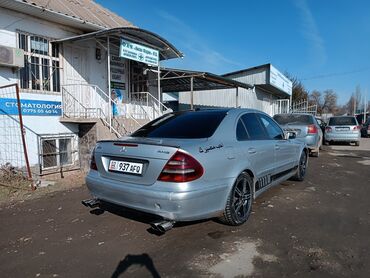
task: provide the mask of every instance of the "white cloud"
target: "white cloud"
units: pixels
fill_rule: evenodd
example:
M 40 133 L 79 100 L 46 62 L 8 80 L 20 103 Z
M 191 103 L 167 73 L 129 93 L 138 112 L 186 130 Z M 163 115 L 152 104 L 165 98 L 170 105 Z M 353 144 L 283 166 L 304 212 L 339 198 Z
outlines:
M 197 59 L 194 61 L 187 61 L 187 63 L 196 67 L 192 68 L 195 70 L 205 70 L 213 72 L 220 70 L 222 70 L 224 65 L 226 64 L 234 66 L 243 67 L 243 65 L 239 63 L 228 58 L 219 52 L 211 48 L 207 42 L 194 30 L 180 19 L 162 10 L 157 12 L 159 16 L 163 19 L 167 21 L 166 29 L 172 29 L 177 39 L 181 43 L 180 48 L 184 48 L 185 55 L 183 56 L 187 57 L 186 53 L 192 54 L 192 59 Z
M 312 13 L 308 5 L 306 0 L 294 0 L 294 2 L 299 11 L 301 18 L 302 23 L 302 27 L 301 31 L 305 39 L 309 42 L 309 46 L 312 47 L 312 51 L 315 57 L 316 61 L 321 64 L 325 63 L 327 59 L 326 50 L 325 51 L 324 41 L 321 36 L 317 26 L 316 22 Z

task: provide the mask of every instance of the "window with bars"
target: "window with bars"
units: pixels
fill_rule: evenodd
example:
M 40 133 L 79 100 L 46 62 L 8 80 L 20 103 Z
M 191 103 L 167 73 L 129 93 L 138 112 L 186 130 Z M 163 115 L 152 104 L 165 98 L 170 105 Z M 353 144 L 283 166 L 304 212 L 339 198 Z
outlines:
M 60 167 L 64 166 L 68 166 L 73 164 L 73 155 L 76 151 L 74 148 L 73 137 L 46 137 L 41 139 L 41 161 L 42 169 L 47 169 Z
M 60 73 L 59 50 L 59 46 L 56 44 L 52 44 L 49 39 L 39 36 L 26 34 L 19 32 L 18 35 L 18 47 L 25 51 L 25 67 L 20 70 L 20 87 L 23 89 L 28 89 L 46 91 L 60 92 Z

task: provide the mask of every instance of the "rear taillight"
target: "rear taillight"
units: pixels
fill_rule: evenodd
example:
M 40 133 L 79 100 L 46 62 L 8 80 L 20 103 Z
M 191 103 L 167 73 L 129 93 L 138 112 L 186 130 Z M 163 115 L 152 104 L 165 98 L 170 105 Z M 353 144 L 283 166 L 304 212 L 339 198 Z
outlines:
M 177 151 L 170 159 L 166 164 L 163 169 L 158 179 L 159 181 L 170 182 L 187 182 L 195 180 L 199 178 L 204 174 L 204 170 L 200 163 L 195 159 L 191 156 L 183 152 Z
M 327 132 L 332 132 L 332 128 L 330 127 L 326 127 L 325 130 Z
M 354 126 L 353 129 L 354 131 L 359 130 L 361 130 L 361 126 Z
M 317 129 L 316 125 L 312 124 L 308 126 L 308 134 L 316 134 L 318 133 L 318 129 Z
M 94 152 L 93 151 L 90 161 L 90 169 L 93 170 L 98 170 L 97 167 L 96 163 L 95 158 Z

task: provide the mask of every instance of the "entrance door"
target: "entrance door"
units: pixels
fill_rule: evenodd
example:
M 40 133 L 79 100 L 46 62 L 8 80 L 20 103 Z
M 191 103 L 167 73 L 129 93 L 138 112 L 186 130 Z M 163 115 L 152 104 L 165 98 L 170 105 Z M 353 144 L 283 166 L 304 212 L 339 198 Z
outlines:
M 72 103 L 74 111 L 73 112 L 77 118 L 83 114 L 89 113 L 85 108 L 95 107 L 94 102 L 96 102 L 94 94 L 91 94 L 90 89 L 88 85 L 87 74 L 87 62 L 86 55 L 87 49 L 80 47 L 69 45 L 64 46 L 64 88 L 67 93 L 66 99 L 68 99 L 72 102 L 78 102 L 78 104 Z
M 87 69 L 86 63 L 87 59 L 86 58 L 86 49 L 74 46 L 69 45 L 64 48 L 65 70 L 64 68 L 65 78 L 65 84 L 87 84 L 86 75 L 86 67 Z

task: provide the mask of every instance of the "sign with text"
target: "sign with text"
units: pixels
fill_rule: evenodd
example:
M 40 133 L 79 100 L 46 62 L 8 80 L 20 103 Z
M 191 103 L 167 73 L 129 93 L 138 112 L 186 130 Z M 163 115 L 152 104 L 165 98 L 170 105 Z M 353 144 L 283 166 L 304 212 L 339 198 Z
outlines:
M 274 67 L 271 64 L 270 69 L 270 78 L 269 83 L 275 87 L 285 92 L 290 95 L 292 95 L 292 82 L 284 75 Z
M 123 83 L 123 85 L 126 81 L 126 76 L 127 60 L 117 56 L 113 55 L 111 55 L 110 63 L 111 81 L 112 82 Z
M 29 116 L 61 116 L 61 102 L 54 101 L 32 100 L 26 99 L 22 99 L 21 102 L 22 115 Z M 18 115 L 18 104 L 16 99 L 8 98 L 0 98 L 0 115 Z
M 159 62 L 159 51 L 142 45 L 131 42 L 121 38 L 120 47 L 120 51 L 119 56 L 125 58 L 132 60 L 133 60 L 144 63 L 149 65 L 158 66 Z

